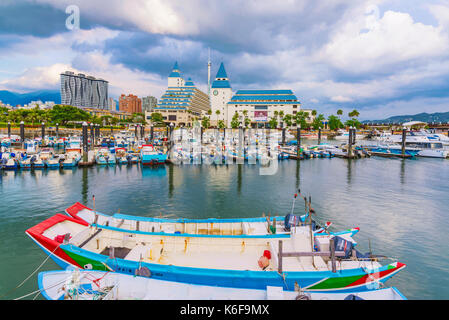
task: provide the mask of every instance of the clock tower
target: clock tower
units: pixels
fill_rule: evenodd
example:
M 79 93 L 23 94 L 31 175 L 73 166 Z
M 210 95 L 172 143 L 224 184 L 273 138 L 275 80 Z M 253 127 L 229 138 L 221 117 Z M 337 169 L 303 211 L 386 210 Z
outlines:
M 231 100 L 232 96 L 232 89 L 230 85 L 229 80 L 224 67 L 223 63 L 221 63 L 215 79 L 211 87 L 211 97 L 210 95 L 211 103 L 211 112 L 212 110 L 211 119 L 211 126 L 218 126 L 218 121 L 222 119 L 227 127 L 228 122 L 227 115 L 227 103 Z M 219 111 L 219 114 L 216 112 Z

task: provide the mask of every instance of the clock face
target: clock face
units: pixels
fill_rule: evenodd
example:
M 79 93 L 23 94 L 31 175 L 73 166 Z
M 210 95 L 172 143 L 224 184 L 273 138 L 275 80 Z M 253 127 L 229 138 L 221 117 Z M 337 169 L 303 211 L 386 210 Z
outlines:
M 215 96 L 218 95 L 218 91 L 216 90 L 214 90 L 213 93 Z

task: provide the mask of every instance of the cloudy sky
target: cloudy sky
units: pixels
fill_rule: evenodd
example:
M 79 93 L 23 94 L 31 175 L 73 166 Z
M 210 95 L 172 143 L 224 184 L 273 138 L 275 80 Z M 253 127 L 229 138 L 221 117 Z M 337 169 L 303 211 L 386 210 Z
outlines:
M 45 89 L 59 90 L 59 74 L 68 69 L 108 80 L 112 97 L 116 98 L 121 94 L 153 95 L 159 98 L 166 88 L 168 75 L 177 60 L 184 77 L 190 77 L 200 89 L 207 91 L 207 71 L 208 47 L 211 51 L 212 77 L 216 75 L 220 62 L 224 62 L 233 89 L 292 89 L 301 101 L 303 108 L 314 109 L 326 116 L 341 108 L 346 113 L 354 108 L 360 111 L 362 119 L 379 119 L 394 115 L 449 111 L 449 0 L 375 0 L 371 1 L 357 0 L 229 0 L 223 1 L 197 0 L 0 0 L 0 89 L 23 92 Z M 74 5 L 79 9 L 80 28 L 71 28 L 76 21 L 71 14 Z

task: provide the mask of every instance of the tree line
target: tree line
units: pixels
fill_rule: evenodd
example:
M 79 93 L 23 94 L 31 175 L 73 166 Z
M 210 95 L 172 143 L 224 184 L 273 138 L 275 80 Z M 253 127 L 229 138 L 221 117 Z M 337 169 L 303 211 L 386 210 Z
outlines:
M 120 119 L 109 115 L 101 116 L 92 115 L 85 110 L 73 106 L 65 105 L 56 105 L 51 109 L 41 109 L 37 107 L 30 109 L 20 109 L 12 110 L 5 107 L 0 107 L 0 122 L 10 122 L 14 124 L 18 124 L 23 121 L 26 125 L 37 125 L 43 122 L 47 124 L 58 124 L 61 126 L 67 126 L 86 121 L 92 123 L 102 125 L 113 125 L 115 126 L 130 123 L 139 123 L 146 124 L 144 113 L 134 113 L 129 119 Z
M 343 115 L 343 110 L 339 109 L 337 112 L 337 116 L 331 115 L 326 119 L 323 114 L 317 114 L 317 110 L 312 110 L 310 115 L 308 111 L 300 111 L 295 114 L 286 114 L 282 111 L 274 111 L 274 115 L 268 122 L 270 128 L 279 128 L 281 121 L 288 128 L 296 124 L 296 126 L 300 125 L 301 128 L 310 130 L 311 129 L 317 130 L 320 128 L 324 128 L 324 123 L 327 119 L 328 128 L 331 130 L 336 130 L 352 126 L 360 129 L 361 124 L 357 119 L 360 114 L 356 109 L 348 113 L 349 119 L 343 123 L 340 117 Z M 241 112 L 242 116 L 236 111 L 231 120 L 231 128 L 239 128 L 241 124 L 243 127 L 248 128 L 252 122 L 248 116 L 248 110 L 244 110 Z M 164 126 L 165 124 L 162 114 L 156 112 L 151 114 L 153 124 L 160 126 Z M 194 117 L 194 121 L 201 120 L 202 127 L 206 128 L 210 128 L 210 118 L 212 111 L 208 109 L 208 116 L 203 116 L 200 120 L 198 117 Z M 217 127 L 221 129 L 226 127 L 224 120 L 218 120 Z M 220 115 L 220 110 L 216 111 L 217 116 Z M 314 117 L 312 121 L 310 116 Z

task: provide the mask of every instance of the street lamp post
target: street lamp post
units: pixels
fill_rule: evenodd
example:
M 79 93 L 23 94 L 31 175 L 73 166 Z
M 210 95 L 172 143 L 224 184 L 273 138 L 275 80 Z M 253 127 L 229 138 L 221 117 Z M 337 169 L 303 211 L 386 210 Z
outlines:
M 406 132 L 407 130 L 405 126 L 402 129 L 402 154 L 404 157 L 405 153 L 406 139 Z
M 173 134 L 174 124 L 172 121 L 170 124 L 170 149 L 172 148 L 173 144 Z
M 91 149 L 93 149 L 94 145 L 94 138 L 95 140 L 94 131 L 94 124 L 92 123 L 90 124 L 91 130 Z
M 22 145 L 22 149 L 23 148 L 25 136 L 24 121 L 21 121 L 20 124 L 20 133 Z
M 41 124 L 41 136 L 42 146 L 44 145 L 45 131 L 45 124 L 43 121 Z
M 350 126 L 349 131 L 348 149 L 348 157 L 351 158 L 352 158 L 352 145 L 353 141 L 352 136 L 353 132 L 353 128 L 354 127 Z
M 83 146 L 83 162 L 87 162 L 88 154 L 88 126 L 86 122 L 83 122 L 82 125 Z

